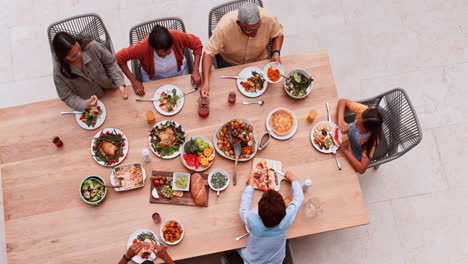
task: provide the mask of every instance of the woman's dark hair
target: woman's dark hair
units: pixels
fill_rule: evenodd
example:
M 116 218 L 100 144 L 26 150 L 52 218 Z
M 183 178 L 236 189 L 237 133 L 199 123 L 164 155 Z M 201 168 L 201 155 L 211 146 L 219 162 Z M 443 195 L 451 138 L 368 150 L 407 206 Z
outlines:
M 172 47 L 173 43 L 173 38 L 171 34 L 169 33 L 168 29 L 162 26 L 158 25 L 157 25 L 155 26 L 154 26 L 149 36 L 149 42 L 150 46 L 157 50 L 166 50 Z
M 80 45 L 82 50 L 85 50 L 87 45 L 92 41 L 91 39 L 75 37 L 68 33 L 64 32 L 58 32 L 55 36 L 52 42 L 52 47 L 58 63 L 60 64 L 61 71 L 66 77 L 70 78 L 74 78 L 78 77 L 77 75 L 72 73 L 70 68 L 70 64 L 66 61 L 65 57 L 66 57 L 73 46 L 77 43 Z
M 363 148 L 369 158 L 372 158 L 369 156 L 371 150 L 374 145 L 377 145 L 382 129 L 383 118 L 380 112 L 377 108 L 373 107 L 368 107 L 362 114 L 362 119 L 364 127 L 368 132 L 372 132 L 370 138 L 363 144 Z
M 282 195 L 278 192 L 274 190 L 267 190 L 262 196 L 258 204 L 258 211 L 259 215 L 262 220 L 263 224 L 267 227 L 273 227 L 279 224 L 286 214 L 286 207 Z

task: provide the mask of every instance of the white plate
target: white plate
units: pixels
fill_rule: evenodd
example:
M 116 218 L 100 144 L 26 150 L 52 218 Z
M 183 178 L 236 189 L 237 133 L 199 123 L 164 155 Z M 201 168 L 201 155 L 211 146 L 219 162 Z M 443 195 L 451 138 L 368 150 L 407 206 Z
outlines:
M 151 136 L 148 136 L 148 143 L 151 150 L 155 155 L 163 159 L 172 159 L 176 157 L 181 153 L 181 149 L 183 146 L 183 144 L 180 146 L 179 151 L 175 152 L 171 155 L 167 156 L 164 156 L 158 153 L 154 150 L 152 145 L 151 142 Z M 153 128 L 159 125 L 165 124 L 168 121 L 172 121 L 175 125 L 176 126 L 180 126 L 180 124 L 175 121 L 171 120 L 164 120 L 159 122 L 153 126 Z M 185 132 L 182 126 L 182 132 L 183 130 L 185 135 Z
M 153 98 L 158 100 L 157 101 L 153 101 L 154 106 L 157 111 L 161 114 L 165 116 L 171 116 L 177 114 L 182 108 L 184 104 L 184 96 L 182 91 L 177 87 L 173 85 L 167 84 L 169 85 L 164 85 L 157 89 L 155 93 Z M 169 92 L 171 95 L 173 89 L 176 89 L 176 93 L 180 98 L 177 105 L 173 110 L 172 112 L 167 112 L 162 110 L 159 105 L 160 94 L 163 92 Z
M 270 134 L 275 138 L 281 140 L 286 140 L 292 137 L 296 132 L 298 128 L 298 123 L 297 119 L 295 115 L 292 111 L 288 109 L 283 107 L 278 107 L 280 108 L 273 109 L 268 115 L 266 119 L 266 127 Z M 278 110 L 281 110 L 279 109 L 284 109 L 288 111 L 293 115 L 294 119 L 294 126 L 290 133 L 289 133 L 285 135 L 279 135 L 274 132 L 271 127 L 270 122 L 271 115 Z
M 227 178 L 226 185 L 223 187 L 219 189 L 219 191 L 223 191 L 224 190 L 229 186 L 230 180 L 230 175 L 224 170 L 220 168 L 216 168 L 209 173 L 208 178 L 208 183 L 210 188 L 215 191 L 218 191 L 218 189 L 214 188 L 211 184 L 211 179 L 214 174 L 218 172 L 219 172 L 227 176 Z
M 144 183 L 140 186 L 128 189 L 123 189 L 123 187 L 119 188 L 113 188 L 116 192 L 132 190 L 134 189 L 141 188 L 145 185 L 146 179 L 146 173 L 144 168 L 141 163 L 129 163 L 131 164 L 126 164 L 114 167 L 112 170 L 110 177 L 110 181 L 113 186 L 118 185 L 119 183 L 115 178 L 115 169 L 132 165 L 140 165 L 142 170 L 143 182 Z
M 279 83 L 282 79 L 284 77 L 281 77 L 285 74 L 285 70 L 281 63 L 274 62 L 269 62 L 271 63 L 266 64 L 263 70 L 264 74 L 265 74 L 265 78 L 268 82 L 273 83 Z M 271 81 L 268 77 L 267 72 L 269 67 L 273 67 L 273 69 L 278 69 L 281 75 L 279 79 L 275 82 Z
M 314 79 L 308 87 L 305 95 L 301 97 L 292 95 L 287 91 L 286 80 L 285 78 L 284 83 L 284 89 L 285 91 L 288 95 L 289 96 L 295 99 L 302 99 L 308 96 L 311 92 L 313 88 L 314 84 Z M 298 72 L 304 75 L 308 78 L 310 78 L 312 77 L 309 73 L 302 69 L 295 69 L 291 71 L 285 76 L 288 78 L 293 74 L 296 72 Z
M 91 145 L 90 148 L 91 154 L 94 160 L 99 164 L 106 167 L 111 167 L 115 166 L 119 164 L 124 160 L 128 153 L 129 145 L 128 139 L 122 131 L 116 128 L 106 128 L 96 133 L 96 134 L 91 141 Z M 115 130 L 116 134 L 120 133 L 125 140 L 125 142 L 124 140 L 125 145 L 123 148 L 123 152 L 124 156 L 119 158 L 119 161 L 116 163 L 111 164 L 113 165 L 109 165 L 102 161 L 98 161 L 94 155 L 93 147 L 94 145 L 94 140 L 100 136 L 103 133 L 109 132 L 111 133 Z
M 84 129 L 89 130 L 94 130 L 100 127 L 104 122 L 106 118 L 107 111 L 105 105 L 100 101 L 98 101 L 97 104 L 101 109 L 102 111 L 102 113 L 98 118 L 94 127 L 88 127 L 84 122 L 80 120 L 80 118 L 82 114 L 75 114 L 75 118 L 78 125 Z
M 130 236 L 127 243 L 127 251 L 133 244 L 133 240 L 140 234 L 144 232 L 147 233 L 151 233 L 153 234 L 158 245 L 160 245 L 159 240 L 156 234 L 152 231 L 148 229 L 139 229 L 130 235 Z M 141 263 L 148 259 L 145 259 L 141 258 L 141 256 L 137 255 L 136 255 L 131 259 L 135 262 L 140 264 Z M 153 253 L 151 253 L 150 258 L 150 260 L 152 260 L 156 259 L 156 255 Z M 153 242 L 147 239 L 147 240 L 144 241 L 151 242 Z
M 179 221 L 175 219 L 169 219 L 167 220 L 161 224 L 160 229 L 160 236 L 163 242 L 164 242 L 169 245 L 175 245 L 181 242 L 183 239 L 186 232 L 186 231 L 182 223 Z M 165 225 L 171 221 L 175 221 L 181 226 L 183 231 L 181 235 L 180 239 L 175 242 L 169 242 L 165 240 L 163 234 L 162 230 Z
M 338 127 L 335 123 L 327 121 L 320 121 L 313 127 L 310 136 L 311 142 L 314 147 L 320 152 L 325 153 L 333 153 L 333 148 L 336 148 L 336 151 L 339 147 L 333 144 L 328 150 L 322 149 L 316 144 L 314 142 L 314 138 L 315 128 L 320 124 L 326 123 L 330 124 L 330 125 L 332 129 L 331 135 L 332 137 L 335 129 L 335 128 L 339 128 Z M 340 128 L 339 130 L 339 139 L 341 143 L 342 141 L 342 134 Z
M 186 153 L 185 152 L 185 148 L 184 150 L 185 145 L 189 140 L 193 138 L 194 140 L 197 138 L 202 138 L 204 142 L 208 143 L 209 145 L 214 147 L 210 140 L 202 136 L 195 136 L 190 138 L 185 141 L 181 148 L 181 153 L 180 157 L 183 164 L 187 169 L 197 172 L 200 172 L 205 170 L 211 167 L 211 166 L 214 162 L 214 160 L 213 160 L 209 163 L 208 167 L 205 168 L 200 165 L 198 169 L 196 169 L 187 165 L 185 160 L 183 157 L 184 154 L 188 154 Z M 215 151 L 213 151 L 214 156 L 215 155 Z
M 250 66 L 245 68 L 240 72 L 238 76 L 242 78 L 237 79 L 237 86 L 240 92 L 244 95 L 252 98 L 257 97 L 263 94 L 266 90 L 268 85 L 268 81 L 266 81 L 265 75 L 261 69 L 257 67 Z M 262 75 L 265 80 L 262 90 L 254 92 L 248 92 L 242 87 L 241 82 L 242 81 L 247 81 L 247 77 L 248 78 L 252 76 L 252 71 L 255 71 Z
M 218 141 L 217 136 L 221 129 L 229 122 L 236 119 L 238 120 L 242 120 L 247 123 L 253 127 L 253 133 L 255 141 L 254 145 L 254 149 L 255 151 L 251 154 L 249 158 L 239 158 L 239 161 L 247 161 L 253 158 L 256 154 L 258 149 L 257 150 L 258 144 L 257 133 L 255 127 L 254 128 L 252 121 L 251 123 L 248 119 L 237 117 L 235 117 L 226 122 L 221 126 L 217 129 L 213 137 L 213 142 L 215 150 L 223 157 L 231 160 L 235 160 L 235 159 L 228 156 L 222 151 L 218 148 Z
M 173 190 L 180 191 L 189 191 L 190 189 L 190 180 L 191 174 L 189 173 L 173 172 L 172 187 Z M 176 178 L 178 178 L 179 177 L 186 177 L 188 182 L 187 187 L 183 189 L 177 187 L 176 184 Z

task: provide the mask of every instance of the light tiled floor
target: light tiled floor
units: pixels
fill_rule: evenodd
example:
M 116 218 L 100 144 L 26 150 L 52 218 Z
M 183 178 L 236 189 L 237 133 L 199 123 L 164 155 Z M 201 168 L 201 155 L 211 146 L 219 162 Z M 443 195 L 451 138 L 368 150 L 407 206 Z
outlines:
M 465 169 L 468 158 L 468 122 L 465 115 L 468 111 L 468 3 L 464 0 L 306 0 L 300 1 L 264 0 L 264 5 L 276 15 L 285 27 L 285 40 L 283 55 L 319 50 L 328 50 L 340 96 L 355 99 L 366 98 L 395 87 L 406 89 L 416 109 L 423 128 L 423 140 L 419 146 L 401 158 L 383 166 L 378 171 L 370 170 L 360 177 L 370 219 L 370 225 L 294 239 L 292 243 L 297 263 L 370 263 L 409 264 L 444 263 L 455 264 L 468 263 L 468 180 Z M 47 25 L 65 17 L 90 12 L 100 13 L 109 30 L 116 50 L 127 45 L 129 27 L 146 20 L 168 16 L 178 16 L 185 20 L 187 31 L 197 35 L 206 43 L 207 37 L 207 16 L 210 8 L 225 1 L 217 0 L 191 1 L 187 0 L 135 1 L 52 0 L 36 1 L 21 0 L 13 1 L 1 0 L 0 29 L 3 39 L 0 45 L 0 107 L 4 107 L 55 98 L 56 94 L 51 75 L 51 60 L 46 34 Z M 188 260 L 180 263 L 217 263 L 219 254 Z M 0 263 L 6 263 L 3 239 Z M 0 236 L 4 237 L 2 225 Z

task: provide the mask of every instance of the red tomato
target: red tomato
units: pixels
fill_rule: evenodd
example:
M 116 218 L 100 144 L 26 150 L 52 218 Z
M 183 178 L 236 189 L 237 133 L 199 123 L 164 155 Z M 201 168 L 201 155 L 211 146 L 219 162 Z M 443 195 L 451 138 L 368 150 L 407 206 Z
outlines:
M 124 153 L 123 153 L 119 156 L 124 157 Z
M 99 106 L 97 106 L 97 109 L 100 110 L 102 108 Z
M 98 115 L 100 113 L 96 111 L 95 110 L 94 115 Z
M 114 162 L 118 163 L 120 161 L 119 157 L 118 159 L 114 160 Z
M 118 136 L 121 137 L 123 135 L 120 133 L 118 133 Z
M 95 146 L 93 146 L 93 149 L 97 149 L 97 147 Z
M 107 130 L 106 135 L 109 135 L 111 133 L 108 131 Z
M 123 147 L 127 144 L 124 143 L 122 143 L 122 147 Z
M 104 137 L 106 135 L 103 133 L 102 132 L 101 137 Z

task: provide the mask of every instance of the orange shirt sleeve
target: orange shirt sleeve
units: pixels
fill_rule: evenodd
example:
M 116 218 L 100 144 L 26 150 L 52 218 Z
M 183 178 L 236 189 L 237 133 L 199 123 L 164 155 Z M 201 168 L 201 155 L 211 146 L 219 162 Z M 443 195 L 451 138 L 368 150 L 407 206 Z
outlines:
M 196 36 L 195 35 L 182 32 L 174 30 L 170 30 L 171 34 L 179 39 L 180 43 L 182 44 L 182 48 L 188 48 L 192 50 L 194 55 L 201 55 L 202 53 L 203 46 L 201 40 Z
M 121 65 L 125 64 L 129 61 L 135 59 L 142 61 L 145 55 L 146 49 L 142 43 L 145 41 L 149 41 L 147 36 L 146 38 L 139 42 L 139 43 L 132 45 L 127 48 L 124 48 L 115 54 L 115 56 L 119 65 Z

